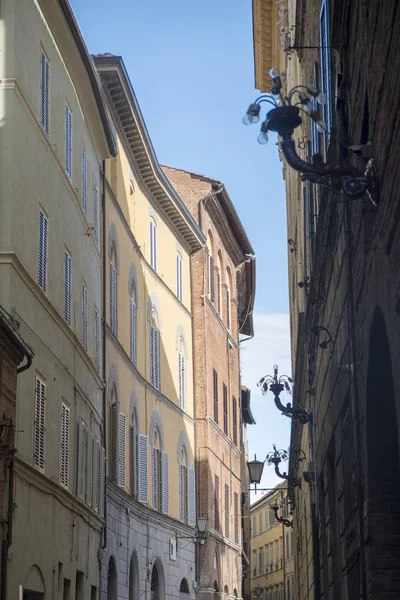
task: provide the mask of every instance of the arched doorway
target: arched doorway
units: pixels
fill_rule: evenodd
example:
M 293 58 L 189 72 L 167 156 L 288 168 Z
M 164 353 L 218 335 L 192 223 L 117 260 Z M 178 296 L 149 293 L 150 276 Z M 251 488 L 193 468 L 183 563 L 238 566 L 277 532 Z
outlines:
M 153 566 L 152 570 L 151 579 L 151 600 L 165 600 L 165 584 L 163 571 L 162 566 L 158 558 Z
M 23 600 L 42 600 L 45 596 L 45 590 L 44 579 L 42 573 L 40 569 L 37 565 L 32 565 L 24 580 L 23 587 Z
M 370 335 L 368 363 L 366 399 L 367 432 L 367 486 L 365 504 L 367 508 L 367 543 L 366 550 L 368 597 L 375 599 L 387 597 L 381 594 L 382 567 L 391 581 L 398 581 L 400 577 L 400 569 L 398 565 L 398 548 L 400 544 L 400 515 L 398 511 L 400 496 L 398 423 L 393 378 L 391 351 L 384 316 L 378 307 L 374 314 Z M 384 568 L 382 560 L 384 556 Z
M 129 574 L 129 600 L 138 600 L 140 595 L 139 584 L 139 574 L 138 559 L 135 550 L 132 554 L 130 563 Z
M 112 555 L 109 560 L 108 568 L 107 583 L 107 600 L 117 600 L 117 572 L 115 560 Z

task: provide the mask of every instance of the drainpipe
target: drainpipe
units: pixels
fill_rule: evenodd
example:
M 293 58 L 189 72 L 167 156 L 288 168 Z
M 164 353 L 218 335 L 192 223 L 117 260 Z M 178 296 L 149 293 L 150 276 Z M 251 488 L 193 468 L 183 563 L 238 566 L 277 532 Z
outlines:
M 105 269 L 107 255 L 106 250 L 106 174 L 105 176 L 106 164 L 103 159 L 101 172 L 102 192 L 102 335 L 102 349 L 103 363 L 102 376 L 104 384 L 103 389 L 103 447 L 107 449 L 106 422 L 106 341 L 106 267 Z M 105 523 L 103 531 L 103 542 L 101 548 L 103 551 L 107 545 L 107 477 L 105 468 L 104 503 L 104 519 Z

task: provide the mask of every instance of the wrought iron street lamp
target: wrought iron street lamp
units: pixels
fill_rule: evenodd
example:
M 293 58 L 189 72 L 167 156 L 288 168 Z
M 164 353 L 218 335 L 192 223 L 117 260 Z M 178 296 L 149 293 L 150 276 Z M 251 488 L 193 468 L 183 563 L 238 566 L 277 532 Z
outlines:
M 270 69 L 270 76 L 274 84 L 270 94 L 262 94 L 249 107 L 243 121 L 247 125 L 259 122 L 262 103 L 270 104 L 273 108 L 268 112 L 265 119 L 262 123 L 258 141 L 261 145 L 268 142 L 268 132 L 277 132 L 280 138 L 280 146 L 286 160 L 291 167 L 302 174 L 304 178 L 316 183 L 320 183 L 343 193 L 350 198 L 354 199 L 362 197 L 366 192 L 374 205 L 378 205 L 378 187 L 373 168 L 372 158 L 368 162 L 364 173 L 347 163 L 324 163 L 320 156 L 311 163 L 306 162 L 297 154 L 295 141 L 291 138 L 295 129 L 301 125 L 302 121 L 301 113 L 308 115 L 316 124 L 317 129 L 324 133 L 327 129 L 326 124 L 321 120 L 317 111 L 312 110 L 312 98 L 321 105 L 326 103 L 326 96 L 319 90 L 310 86 L 299 85 L 292 88 L 285 97 L 282 93 L 282 83 L 278 69 Z
M 276 474 L 279 478 L 287 480 L 289 484 L 293 487 L 301 487 L 301 481 L 302 480 L 290 477 L 286 472 L 281 473 L 279 469 L 280 462 L 286 461 L 289 457 L 288 451 L 284 450 L 277 450 L 276 446 L 277 445 L 273 444 L 273 452 L 267 453 L 266 461 L 269 465 L 273 464 Z
M 196 530 L 194 534 L 189 536 L 180 536 L 176 535 L 176 540 L 181 539 L 191 539 L 195 542 L 199 542 L 202 546 L 208 538 L 208 521 L 209 521 L 208 517 L 202 517 L 197 517 L 196 526 Z
M 278 365 L 274 365 L 274 376 L 268 375 L 264 376 L 257 384 L 261 389 L 262 393 L 265 395 L 270 390 L 273 394 L 276 407 L 285 415 L 291 418 L 299 420 L 301 424 L 305 424 L 310 421 L 313 418 L 304 410 L 297 407 L 293 407 L 291 403 L 287 403 L 285 407 L 280 400 L 280 394 L 285 391 L 292 396 L 292 388 L 293 380 L 289 377 L 285 375 L 278 376 Z
M 256 596 L 256 598 L 260 598 L 262 594 L 264 588 L 260 587 L 262 586 L 257 586 L 254 588 L 254 592 Z
M 270 505 L 270 507 L 273 511 L 274 512 L 276 521 L 283 524 L 286 527 L 291 527 L 293 526 L 292 522 L 288 519 L 281 517 L 278 516 L 278 512 L 282 507 L 278 505 L 277 501 L 276 503 Z

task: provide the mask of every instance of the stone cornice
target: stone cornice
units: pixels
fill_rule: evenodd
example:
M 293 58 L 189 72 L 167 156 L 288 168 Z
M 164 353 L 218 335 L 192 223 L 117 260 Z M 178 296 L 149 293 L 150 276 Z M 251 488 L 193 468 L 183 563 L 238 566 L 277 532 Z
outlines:
M 256 89 L 262 92 L 269 92 L 271 87 L 271 80 L 269 76 L 270 69 L 276 65 L 279 44 L 277 23 L 278 19 L 276 4 L 275 0 L 253 0 L 252 6 L 253 20 L 254 67 L 255 71 L 255 85 Z

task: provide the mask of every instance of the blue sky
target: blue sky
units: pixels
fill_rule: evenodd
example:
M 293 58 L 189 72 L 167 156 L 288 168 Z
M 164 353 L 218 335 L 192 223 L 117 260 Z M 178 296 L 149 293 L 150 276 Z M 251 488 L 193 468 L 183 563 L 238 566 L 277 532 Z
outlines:
M 197 2 L 178 0 L 113 0 L 70 0 L 90 52 L 94 54 L 108 52 L 122 56 L 128 71 L 160 163 L 200 173 L 224 181 L 255 249 L 257 262 L 257 281 L 255 339 L 244 344 L 242 367 L 243 382 L 252 390 L 252 408 L 258 424 L 249 428 L 249 453 L 263 458 L 275 441 L 281 448 L 289 445 L 289 420 L 278 413 L 270 396 L 262 397 L 255 383 L 265 373 L 271 373 L 274 362 L 278 363 L 283 373 L 290 370 L 287 276 L 287 240 L 285 199 L 281 165 L 274 139 L 265 146 L 257 144 L 258 126 L 245 127 L 241 120 L 249 104 L 255 99 L 252 29 L 251 0 L 204 0 Z M 265 467 L 264 486 L 274 485 L 277 481 L 270 468 Z

